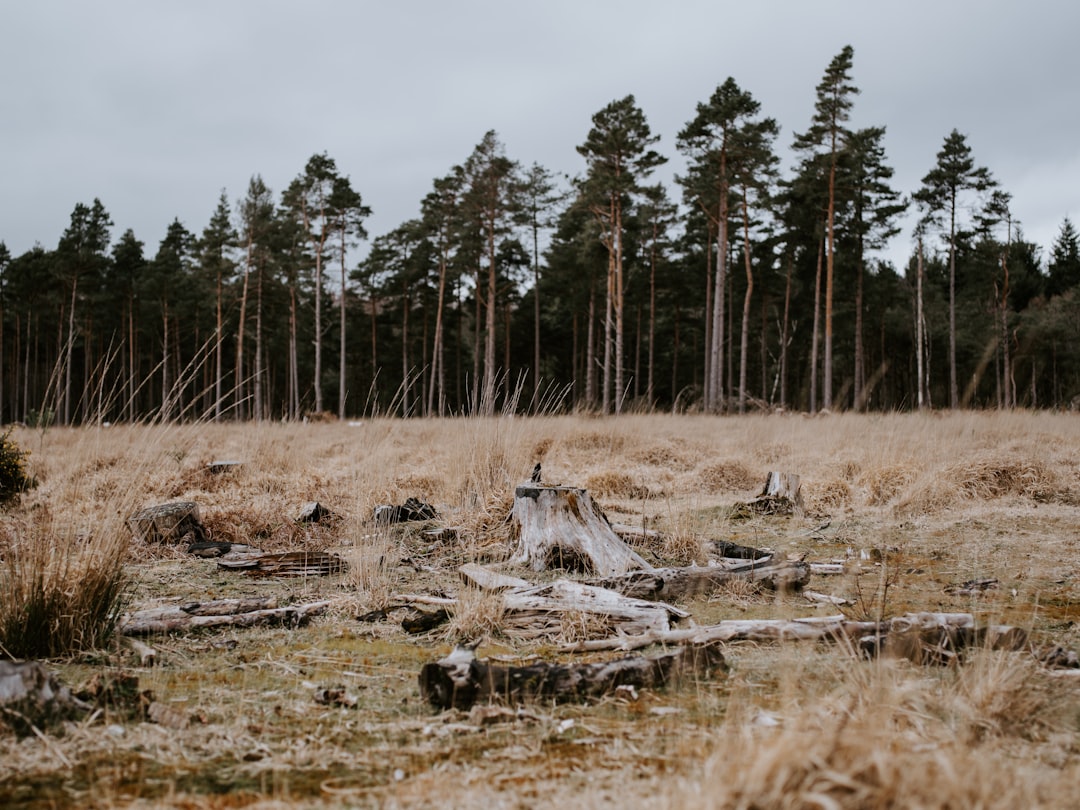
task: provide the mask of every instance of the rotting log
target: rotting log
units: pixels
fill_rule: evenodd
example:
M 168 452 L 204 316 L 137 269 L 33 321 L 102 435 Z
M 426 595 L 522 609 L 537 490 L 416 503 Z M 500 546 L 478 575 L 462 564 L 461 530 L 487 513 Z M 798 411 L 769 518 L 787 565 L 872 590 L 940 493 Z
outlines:
M 123 636 L 135 636 L 170 633 L 205 628 L 226 626 L 243 627 L 259 625 L 281 625 L 289 627 L 302 626 L 315 616 L 322 614 L 329 606 L 329 600 L 298 605 L 236 612 L 223 612 L 215 614 L 190 613 L 180 609 L 167 613 L 160 609 L 130 614 L 122 620 L 118 629 Z
M 653 631 L 632 637 L 626 636 L 580 642 L 563 647 L 571 651 L 634 650 L 656 643 L 669 644 L 750 641 L 757 642 L 780 641 L 825 641 L 840 642 L 863 654 L 907 658 L 920 663 L 946 663 L 964 648 L 979 646 L 995 649 L 1020 650 L 1028 643 L 1027 633 L 1020 628 L 992 625 L 977 628 L 972 613 L 926 613 L 908 614 L 880 622 L 851 620 L 843 615 L 782 620 L 729 620 L 713 625 L 659 632 Z
M 133 514 L 128 519 L 128 524 L 137 540 L 150 543 L 164 543 L 179 542 L 190 535 L 190 542 L 204 542 L 208 540 L 207 532 L 200 519 L 198 504 L 190 501 L 177 501 L 148 507 Z
M 653 657 L 626 657 L 606 662 L 558 664 L 544 662 L 522 666 L 508 666 L 488 660 L 478 660 L 471 649 L 459 647 L 440 661 L 424 665 L 419 675 L 420 695 L 437 709 L 470 709 L 473 705 L 497 700 L 514 703 L 536 700 L 578 701 L 601 697 L 614 692 L 620 686 L 655 689 L 676 685 L 682 680 L 690 678 L 707 679 L 728 670 L 718 644 L 686 645 L 675 652 Z
M 523 484 L 516 488 L 512 516 L 517 543 L 509 561 L 530 566 L 535 571 L 556 568 L 586 572 L 599 576 L 612 576 L 636 569 L 649 570 L 652 566 L 636 553 L 618 536 L 585 489 L 563 486 L 547 486 L 536 484 Z
M 649 571 L 630 572 L 625 574 L 596 581 L 592 584 L 637 598 L 676 601 L 698 595 L 709 594 L 726 585 L 739 580 L 754 583 L 765 589 L 781 592 L 799 591 L 809 580 L 811 570 L 807 564 L 799 561 L 786 561 L 778 563 L 756 566 L 752 565 L 733 570 L 717 566 L 696 566 L 654 569 Z

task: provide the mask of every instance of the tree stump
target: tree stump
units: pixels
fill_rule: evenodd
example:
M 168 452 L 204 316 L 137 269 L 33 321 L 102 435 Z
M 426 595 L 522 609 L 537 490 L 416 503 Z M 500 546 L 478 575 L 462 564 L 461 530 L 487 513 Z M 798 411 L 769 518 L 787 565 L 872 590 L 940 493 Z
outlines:
M 197 503 L 188 501 L 177 501 L 146 508 L 130 516 L 128 522 L 137 540 L 153 543 L 179 542 L 188 535 L 192 535 L 192 542 L 206 542 L 208 538 L 205 528 L 201 522 Z
M 600 576 L 612 576 L 636 569 L 651 570 L 651 566 L 616 534 L 608 521 L 584 489 L 564 486 L 547 486 L 536 484 L 523 484 L 516 488 L 512 518 L 518 541 L 510 562 L 529 565 L 535 571 L 553 568 L 582 571 Z
M 797 474 L 770 471 L 761 494 L 753 501 L 749 505 L 753 512 L 760 514 L 793 515 L 800 516 L 804 514 L 804 506 L 801 494 L 801 483 L 800 478 Z

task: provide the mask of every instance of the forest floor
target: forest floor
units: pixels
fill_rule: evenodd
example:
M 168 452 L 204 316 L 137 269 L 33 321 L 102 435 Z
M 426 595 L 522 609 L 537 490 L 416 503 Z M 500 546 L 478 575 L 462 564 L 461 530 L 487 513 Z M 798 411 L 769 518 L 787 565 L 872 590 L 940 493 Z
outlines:
M 810 589 L 853 600 L 844 613 L 971 612 L 978 621 L 1019 625 L 1042 641 L 1080 652 L 1080 417 L 1019 412 L 906 415 L 541 417 L 338 423 L 15 430 L 39 484 L 1 517 L 0 549 L 47 513 L 53 533 L 127 532 L 126 517 L 144 506 L 176 500 L 194 500 L 212 537 L 274 551 L 304 548 L 334 552 L 349 564 L 345 573 L 301 578 L 253 577 L 186 554 L 182 547 L 130 542 L 128 610 L 232 597 L 273 596 L 282 604 L 328 600 L 329 610 L 302 627 L 230 627 L 143 638 L 158 652 L 155 666 L 144 666 L 126 641 L 48 665 L 67 686 L 128 674 L 169 711 L 166 722 L 111 711 L 21 739 L 0 735 L 0 806 L 17 808 L 561 807 L 1064 807 L 1073 805 L 1080 769 L 1080 678 L 1047 669 L 1026 652 L 972 651 L 961 663 L 939 668 L 893 659 L 863 660 L 833 643 L 729 644 L 726 676 L 580 703 L 531 702 L 507 712 L 436 711 L 420 696 L 418 673 L 465 638 L 480 642 L 476 655 L 508 662 L 604 660 L 620 653 L 567 653 L 564 644 L 586 632 L 573 626 L 540 641 L 517 638 L 466 598 L 450 623 L 421 635 L 407 634 L 394 610 L 382 621 L 360 620 L 403 594 L 458 595 L 466 592 L 457 568 L 474 560 L 532 581 L 556 577 L 502 564 L 513 490 L 540 461 L 545 481 L 585 487 L 613 521 L 656 529 L 660 536 L 634 548 L 656 566 L 707 562 L 710 541 L 725 540 L 815 562 L 848 561 L 845 575 L 812 577 Z M 735 585 L 680 605 L 698 626 L 734 618 L 793 618 L 837 613 L 796 593 L 778 595 Z M 797 473 L 804 484 L 805 515 L 742 517 L 731 507 L 756 497 L 770 469 Z M 438 520 L 376 527 L 372 509 L 410 497 L 436 505 Z M 295 522 L 300 507 L 315 500 L 341 516 L 323 525 Z M 997 587 L 962 596 L 953 585 L 994 578 Z M 319 690 L 341 687 L 346 706 L 319 703 Z M 422 529 L 455 528 L 455 541 L 435 540 Z M 242 463 L 213 475 L 206 465 L 222 458 Z

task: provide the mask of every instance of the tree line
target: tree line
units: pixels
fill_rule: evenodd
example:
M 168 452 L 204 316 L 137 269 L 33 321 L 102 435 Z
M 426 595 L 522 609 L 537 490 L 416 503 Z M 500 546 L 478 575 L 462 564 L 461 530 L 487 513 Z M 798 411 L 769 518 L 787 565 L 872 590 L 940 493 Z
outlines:
M 574 179 L 511 159 L 496 132 L 487 132 L 469 156 L 433 182 L 415 217 L 372 239 L 362 261 L 351 261 L 372 211 L 330 155 L 317 153 L 279 195 L 255 174 L 242 198 L 232 202 L 224 191 L 201 234 L 174 219 L 153 255 L 129 228 L 113 241 L 113 223 L 101 200 L 77 204 L 57 245 L 13 256 L 0 241 L 0 420 L 63 424 L 154 419 L 296 419 L 329 412 L 343 418 L 370 414 L 433 415 L 578 408 L 606 413 L 658 409 L 742 412 L 753 409 L 907 409 L 937 407 L 1071 407 L 1080 396 L 1080 236 L 1067 216 L 1047 254 L 1025 238 L 1007 191 L 976 161 L 965 135 L 951 131 L 917 189 L 896 190 L 884 146 L 885 126 L 851 129 L 853 49 L 846 46 L 828 65 L 818 86 L 813 117 L 792 139 L 793 168 L 781 173 L 780 125 L 731 77 L 695 109 L 674 142 L 687 166 L 671 188 L 650 178 L 667 159 L 632 94 L 597 111 L 578 150 L 586 168 Z M 907 266 L 898 269 L 878 255 L 913 208 L 917 221 Z

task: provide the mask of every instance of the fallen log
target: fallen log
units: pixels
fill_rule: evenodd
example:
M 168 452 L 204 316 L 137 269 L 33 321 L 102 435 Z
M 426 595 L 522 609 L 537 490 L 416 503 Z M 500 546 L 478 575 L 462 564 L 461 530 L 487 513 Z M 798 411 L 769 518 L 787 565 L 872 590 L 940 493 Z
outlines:
M 781 592 L 799 591 L 809 580 L 811 570 L 806 563 L 795 561 L 786 561 L 757 567 L 751 565 L 737 569 L 728 569 L 717 566 L 696 566 L 653 569 L 649 571 L 630 572 L 619 576 L 605 578 L 591 583 L 635 598 L 677 601 L 698 595 L 709 594 L 736 580 L 752 582 L 765 589 Z
M 560 634 L 571 623 L 597 630 L 606 628 L 619 633 L 665 632 L 670 629 L 672 622 L 690 616 L 686 612 L 662 602 L 634 598 L 600 587 L 563 579 L 555 582 L 520 590 L 509 590 L 503 593 L 504 611 L 504 624 L 507 629 L 522 637 L 540 637 Z
M 555 568 L 590 573 L 599 576 L 612 576 L 636 569 L 648 570 L 652 567 L 619 537 L 585 490 L 573 487 L 524 484 L 517 487 L 511 516 L 516 543 L 510 562 L 529 566 L 535 571 Z
M 637 634 L 655 631 L 663 632 L 669 630 L 674 622 L 689 616 L 687 612 L 661 601 L 639 599 L 597 586 L 564 579 L 540 585 L 535 585 L 472 565 L 467 565 L 458 570 L 468 584 L 499 594 L 502 600 L 502 617 L 500 626 L 503 631 L 522 638 L 536 638 L 563 634 L 569 626 L 584 628 L 593 633 L 610 633 Z M 410 605 L 429 605 L 452 612 L 457 606 L 457 599 L 414 594 L 396 594 L 393 601 Z
M 182 609 L 153 609 L 128 615 L 122 619 L 118 629 L 121 635 L 134 636 L 170 633 L 205 628 L 225 626 L 245 627 L 257 625 L 278 625 L 297 627 L 307 623 L 312 617 L 322 614 L 329 605 L 329 600 L 298 605 L 243 611 L 208 614 L 200 612 L 188 612 Z
M 674 685 L 686 677 L 709 678 L 728 669 L 718 645 L 687 645 L 674 652 L 654 657 L 628 657 L 607 662 L 564 664 L 540 663 L 523 666 L 508 666 L 488 660 L 477 660 L 472 649 L 459 647 L 440 661 L 424 665 L 419 674 L 420 695 L 436 708 L 468 710 L 477 703 L 498 700 L 515 703 L 540 699 L 562 701 L 579 701 L 611 694 L 620 686 L 631 686 L 635 688 L 660 688 Z
M 790 620 L 729 620 L 713 625 L 661 632 L 653 631 L 632 637 L 627 636 L 579 642 L 562 647 L 566 651 L 632 650 L 655 644 L 704 644 L 716 642 L 756 641 L 824 641 L 841 642 L 866 655 L 882 655 L 907 658 L 922 663 L 945 663 L 964 648 L 976 646 L 1013 650 L 1022 649 L 1027 643 L 1027 633 L 1020 628 L 993 625 L 977 628 L 972 613 L 912 613 L 881 622 L 851 620 L 844 616 L 813 617 Z

